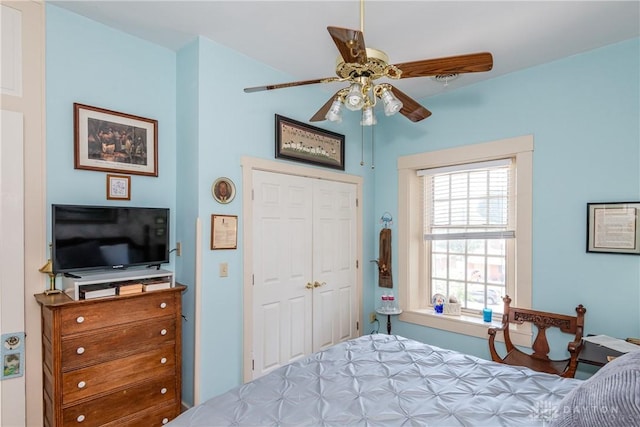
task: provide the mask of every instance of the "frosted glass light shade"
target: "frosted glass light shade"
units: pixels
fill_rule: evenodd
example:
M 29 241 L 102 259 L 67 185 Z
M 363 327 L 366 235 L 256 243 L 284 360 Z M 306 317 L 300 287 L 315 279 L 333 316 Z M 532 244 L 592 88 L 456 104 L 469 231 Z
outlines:
M 362 111 L 362 120 L 360 124 L 363 126 L 371 126 L 376 124 L 377 122 L 373 109 L 370 105 L 369 107 L 365 107 Z
M 390 116 L 400 111 L 403 107 L 403 103 L 394 96 L 392 92 L 388 89 L 384 89 L 381 94 L 381 98 L 384 104 L 384 111 L 386 116 Z
M 349 110 L 354 111 L 361 109 L 364 105 L 365 101 L 362 91 L 362 86 L 358 83 L 353 83 L 351 86 L 349 91 L 345 99 L 345 105 Z
M 342 110 L 343 104 L 341 98 L 336 98 L 333 102 L 328 112 L 326 113 L 325 118 L 330 121 L 340 123 L 342 120 Z

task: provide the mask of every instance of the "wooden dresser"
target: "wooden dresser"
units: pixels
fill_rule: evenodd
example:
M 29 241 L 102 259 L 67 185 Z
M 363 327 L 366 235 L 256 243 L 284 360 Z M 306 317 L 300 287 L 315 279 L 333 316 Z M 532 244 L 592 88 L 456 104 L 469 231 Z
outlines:
M 129 295 L 74 301 L 65 294 L 50 295 L 38 294 L 34 296 L 41 306 L 42 323 L 44 426 L 145 426 L 161 426 L 177 416 L 181 409 L 181 296 L 186 287 L 178 284 L 172 288 Z

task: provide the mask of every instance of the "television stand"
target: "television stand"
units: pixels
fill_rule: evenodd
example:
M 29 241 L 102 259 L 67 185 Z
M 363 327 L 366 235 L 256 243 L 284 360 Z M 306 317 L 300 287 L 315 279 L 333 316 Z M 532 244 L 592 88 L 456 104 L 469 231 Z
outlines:
M 63 275 L 63 288 L 65 293 L 71 298 L 75 300 L 80 300 L 80 290 L 82 286 L 107 283 L 115 285 L 121 282 L 134 281 L 142 281 L 152 279 L 155 281 L 170 281 L 170 288 L 175 286 L 174 274 L 170 271 L 160 269 L 152 270 L 146 269 L 132 269 L 112 271 L 97 271 L 77 272 Z

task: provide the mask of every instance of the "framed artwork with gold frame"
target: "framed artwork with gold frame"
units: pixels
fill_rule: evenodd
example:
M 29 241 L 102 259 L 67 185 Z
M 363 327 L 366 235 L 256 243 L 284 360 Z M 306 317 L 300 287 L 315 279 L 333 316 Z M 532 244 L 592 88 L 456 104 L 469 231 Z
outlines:
M 74 103 L 74 168 L 79 169 L 152 176 L 158 176 L 158 124 L 157 120 L 132 115 L 96 107 Z
M 234 199 L 236 192 L 235 186 L 232 180 L 226 177 L 220 177 L 214 181 L 211 190 L 213 198 L 219 203 L 224 204 L 230 203 Z
M 211 217 L 211 250 L 228 249 L 237 249 L 237 237 L 238 219 L 236 215 L 221 215 L 213 214 Z

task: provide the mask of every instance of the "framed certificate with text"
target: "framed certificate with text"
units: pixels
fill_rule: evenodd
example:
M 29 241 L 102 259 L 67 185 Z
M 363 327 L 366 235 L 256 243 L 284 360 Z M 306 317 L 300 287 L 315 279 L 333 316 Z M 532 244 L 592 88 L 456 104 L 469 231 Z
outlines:
M 610 203 L 587 203 L 587 252 L 597 252 L 640 255 L 640 202 L 614 202 Z
M 237 249 L 237 230 L 238 220 L 236 215 L 214 215 L 211 216 L 211 250 L 224 249 Z

